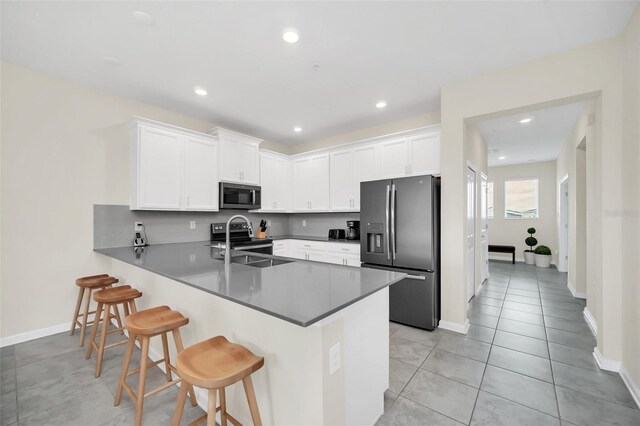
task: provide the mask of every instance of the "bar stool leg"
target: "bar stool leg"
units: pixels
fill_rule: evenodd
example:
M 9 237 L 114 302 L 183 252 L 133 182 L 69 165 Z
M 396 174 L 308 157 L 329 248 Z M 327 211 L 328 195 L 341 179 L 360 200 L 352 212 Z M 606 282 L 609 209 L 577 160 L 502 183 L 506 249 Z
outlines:
M 217 393 L 215 389 L 210 389 L 208 392 L 208 401 L 207 422 L 207 426 L 215 426 L 216 406 L 216 393 Z
M 227 420 L 226 413 L 227 415 L 226 406 L 226 399 L 225 388 L 220 388 L 219 391 L 220 395 L 221 419 L 221 426 L 227 426 Z
M 169 350 L 168 345 L 167 333 L 163 333 L 161 337 L 162 337 L 162 341 L 164 357 L 165 370 L 167 381 L 168 382 L 172 381 L 172 374 L 170 366 L 170 354 Z
M 97 352 L 97 360 L 95 372 L 95 376 L 96 378 L 100 376 L 104 352 L 106 343 L 106 339 L 108 330 L 108 326 L 110 322 L 111 304 L 106 304 L 106 308 L 104 310 L 102 321 L 102 332 L 99 346 Z M 98 317 L 97 320 L 94 320 L 94 329 L 97 329 L 98 325 L 97 321 L 100 319 Z M 93 343 L 93 339 L 90 343 L 91 347 Z
M 96 312 L 94 317 L 94 321 L 90 337 L 89 343 L 86 350 L 85 354 L 85 358 L 88 359 L 91 357 L 94 342 L 96 337 L 100 319 L 103 308 L 103 303 L 98 303 L 96 310 Z
M 184 350 L 183 345 L 179 328 L 172 330 L 172 332 L 177 351 L 178 354 Z M 194 408 L 197 404 L 197 401 L 195 395 L 193 386 L 189 383 L 189 391 L 191 403 Z
M 252 382 L 251 378 L 252 377 L 248 376 L 242 379 L 244 388 L 247 398 L 254 425 L 256 426 L 260 426 L 262 425 L 259 413 L 256 399 Z
M 119 310 L 117 304 L 114 304 L 113 306 L 115 319 L 118 327 L 119 328 L 121 329 L 120 332 L 121 335 L 124 335 L 124 330 L 122 321 Z
M 116 395 L 114 401 L 114 406 L 118 406 L 120 404 L 123 390 L 123 386 L 126 380 L 127 375 L 131 359 L 135 345 L 136 337 L 134 333 L 130 333 L 127 348 L 123 362 L 123 365 L 119 382 Z
M 92 289 L 89 289 L 86 295 L 84 310 L 84 312 L 81 329 L 80 343 L 79 346 L 82 347 L 84 343 L 89 312 L 92 292 Z M 95 325 L 95 320 L 94 323 Z
M 141 364 L 140 368 L 138 389 L 136 403 L 136 411 L 135 426 L 141 426 L 142 422 L 145 389 L 147 369 L 147 362 L 149 347 L 149 343 L 150 339 L 147 335 L 142 337 L 141 347 L 142 351 L 141 356 Z
M 77 322 L 81 307 L 84 293 L 84 287 L 80 287 L 78 293 L 77 301 L 71 326 L 70 335 L 74 335 L 76 326 L 77 326 Z
M 188 390 L 187 382 L 183 378 L 180 388 L 173 417 L 172 422 L 172 426 L 179 426 L 183 412 L 187 394 Z

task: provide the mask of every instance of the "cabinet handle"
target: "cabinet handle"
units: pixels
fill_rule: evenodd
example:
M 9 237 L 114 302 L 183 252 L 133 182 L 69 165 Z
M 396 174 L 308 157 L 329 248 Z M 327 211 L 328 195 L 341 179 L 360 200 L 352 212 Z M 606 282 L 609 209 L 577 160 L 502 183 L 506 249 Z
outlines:
M 309 245 L 305 244 L 304 247 L 312 247 Z
M 345 251 L 349 251 L 349 249 L 347 248 L 343 248 L 340 250 Z

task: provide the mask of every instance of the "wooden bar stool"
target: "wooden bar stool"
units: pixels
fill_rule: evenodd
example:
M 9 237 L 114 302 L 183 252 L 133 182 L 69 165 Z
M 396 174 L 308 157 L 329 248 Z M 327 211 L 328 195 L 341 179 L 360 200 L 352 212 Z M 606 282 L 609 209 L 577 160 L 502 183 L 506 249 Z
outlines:
M 180 382 L 181 378 L 172 379 L 172 372 L 178 374 L 175 367 L 170 362 L 167 334 L 172 332 L 178 355 L 183 351 L 183 346 L 179 328 L 187 324 L 189 319 L 166 306 L 161 306 L 130 314 L 125 320 L 125 324 L 129 337 L 127 350 L 114 403 L 115 407 L 120 404 L 123 388 L 136 404 L 136 411 L 135 426 L 141 425 L 142 419 L 144 399 L 170 387 Z M 145 388 L 147 369 L 164 362 L 165 366 L 167 383 L 145 393 Z M 158 335 L 162 336 L 164 358 L 154 362 L 148 362 L 148 357 L 150 338 Z M 136 339 L 141 340 L 141 364 L 139 368 L 129 371 L 129 366 Z M 136 395 L 126 381 L 127 376 L 139 373 L 138 395 Z M 192 385 L 183 386 L 183 388 L 190 391 L 191 402 L 193 406 L 197 405 Z
M 135 299 L 141 297 L 142 293 L 128 285 L 102 289 L 94 294 L 94 300 L 98 303 L 97 307 L 89 344 L 86 350 L 85 357 L 87 359 L 91 358 L 92 350 L 95 349 L 97 354 L 97 360 L 95 372 L 95 377 L 100 377 L 103 359 L 105 349 L 117 346 L 129 342 L 125 339 L 106 345 L 106 339 L 107 335 L 117 332 L 123 333 L 124 328 L 119 321 L 117 329 L 107 330 L 112 317 L 111 308 L 116 314 L 118 304 L 122 304 L 125 315 L 125 319 L 132 313 L 138 312 L 135 303 Z M 102 329 L 99 346 L 95 341 L 100 321 L 102 321 Z
M 97 313 L 94 311 L 90 311 L 91 297 L 92 291 L 107 288 L 118 282 L 118 279 L 105 274 L 99 275 L 81 277 L 76 280 L 76 284 L 79 288 L 78 296 L 71 326 L 70 335 L 75 333 L 76 326 L 80 326 L 81 330 L 80 337 L 80 348 L 84 345 L 86 330 L 87 325 L 93 324 L 96 320 L 88 321 L 89 315 Z M 121 328 L 122 324 L 120 315 L 116 307 L 114 317 Z M 85 290 L 87 290 L 83 312 L 80 311 Z
M 184 381 L 179 393 L 172 423 L 173 426 L 179 426 L 182 415 L 187 391 L 186 383 L 197 386 L 208 390 L 208 413 L 191 423 L 191 426 L 199 424 L 206 419 L 208 426 L 215 425 L 215 415 L 217 411 L 221 412 L 221 426 L 227 426 L 227 420 L 237 426 L 241 424 L 226 411 L 226 404 L 225 387 L 242 380 L 253 421 L 256 426 L 261 426 L 261 421 L 251 378 L 251 374 L 261 368 L 264 364 L 264 358 L 255 355 L 245 347 L 229 342 L 224 336 L 217 336 L 189 347 L 180 353 L 177 358 L 177 371 Z M 216 392 L 220 392 L 220 407 L 216 408 Z

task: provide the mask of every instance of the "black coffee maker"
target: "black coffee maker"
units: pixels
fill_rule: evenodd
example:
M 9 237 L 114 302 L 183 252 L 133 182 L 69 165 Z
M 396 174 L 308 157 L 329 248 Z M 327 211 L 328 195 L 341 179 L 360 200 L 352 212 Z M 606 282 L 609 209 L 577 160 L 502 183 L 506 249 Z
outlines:
M 347 226 L 346 239 L 349 240 L 359 240 L 360 238 L 360 221 L 347 221 Z

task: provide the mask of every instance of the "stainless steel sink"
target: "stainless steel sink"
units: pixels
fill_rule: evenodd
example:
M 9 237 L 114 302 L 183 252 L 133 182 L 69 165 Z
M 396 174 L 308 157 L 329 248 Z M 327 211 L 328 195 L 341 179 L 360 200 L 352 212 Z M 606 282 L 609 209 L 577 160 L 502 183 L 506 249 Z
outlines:
M 265 258 L 256 256 L 246 255 L 239 256 L 235 256 L 231 258 L 231 263 L 241 264 L 249 266 L 261 268 L 265 268 L 294 262 L 289 260 L 279 259 Z

